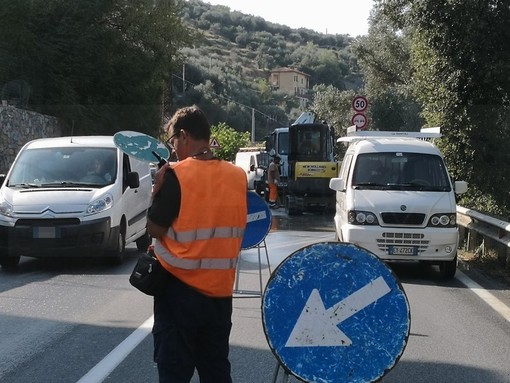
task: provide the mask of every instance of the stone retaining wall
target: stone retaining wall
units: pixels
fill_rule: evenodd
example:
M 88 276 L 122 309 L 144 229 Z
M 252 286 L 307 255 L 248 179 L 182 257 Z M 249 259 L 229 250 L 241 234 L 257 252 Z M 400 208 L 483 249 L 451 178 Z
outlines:
M 0 105 L 0 173 L 6 174 L 10 167 L 15 157 L 23 145 L 29 141 L 37 138 L 52 137 L 57 137 L 62 135 L 62 128 L 57 118 L 17 108 L 13 106 L 4 106 Z

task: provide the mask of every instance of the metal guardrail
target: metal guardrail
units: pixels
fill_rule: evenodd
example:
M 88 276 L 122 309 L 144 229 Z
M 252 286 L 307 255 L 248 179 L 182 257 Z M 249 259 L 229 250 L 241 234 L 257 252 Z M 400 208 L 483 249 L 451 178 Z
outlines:
M 497 253 L 497 257 L 503 267 L 510 271 L 510 222 L 505 221 L 484 214 L 477 211 L 457 206 L 457 220 L 460 236 L 460 243 L 465 244 L 465 248 L 469 251 L 480 249 L 483 253 L 490 249 Z

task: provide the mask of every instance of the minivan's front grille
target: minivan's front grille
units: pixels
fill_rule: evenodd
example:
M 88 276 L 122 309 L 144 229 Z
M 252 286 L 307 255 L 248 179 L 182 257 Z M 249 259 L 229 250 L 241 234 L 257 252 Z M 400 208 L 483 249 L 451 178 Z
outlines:
M 406 233 L 384 232 L 382 234 L 382 238 L 377 238 L 377 243 L 380 250 L 386 252 L 388 251 L 388 246 L 418 246 L 418 253 L 424 252 L 428 248 L 429 240 L 424 239 L 424 235 L 419 233 Z
M 425 218 L 425 214 L 417 213 L 404 213 L 384 212 L 386 213 L 381 213 L 381 217 L 384 223 L 387 224 L 412 225 L 422 225 Z
M 39 218 L 32 219 L 28 219 L 24 218 L 16 220 L 16 226 L 50 226 L 54 227 L 58 226 L 79 225 L 81 221 L 77 218 L 60 218 L 38 219 Z

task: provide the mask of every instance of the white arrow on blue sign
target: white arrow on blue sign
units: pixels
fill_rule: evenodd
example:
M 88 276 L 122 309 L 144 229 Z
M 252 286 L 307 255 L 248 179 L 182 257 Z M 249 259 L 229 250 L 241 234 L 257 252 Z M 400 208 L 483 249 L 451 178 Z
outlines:
M 266 237 L 271 227 L 271 220 L 272 218 L 270 210 L 264 200 L 254 191 L 248 191 L 247 194 L 247 223 L 242 242 L 242 249 L 248 249 L 259 245 Z
M 353 294 L 326 310 L 323 302 L 317 289 L 313 290 L 286 344 L 287 347 L 324 346 L 350 346 L 352 342 L 337 326 L 342 322 L 366 307 L 391 291 L 389 287 L 382 277 L 378 277 L 375 281 L 371 282 Z
M 308 382 L 373 382 L 378 380 L 394 367 L 406 346 L 410 328 L 409 306 L 405 292 L 389 267 L 368 251 L 355 245 L 336 242 L 327 242 L 310 245 L 295 252 L 285 259 L 273 273 L 263 294 L 262 315 L 264 330 L 270 347 L 281 365 L 297 377 Z

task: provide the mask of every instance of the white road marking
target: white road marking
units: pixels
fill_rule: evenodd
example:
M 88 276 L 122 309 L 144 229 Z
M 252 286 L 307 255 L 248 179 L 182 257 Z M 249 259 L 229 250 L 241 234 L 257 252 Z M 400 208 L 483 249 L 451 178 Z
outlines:
M 101 383 L 127 356 L 146 336 L 150 334 L 153 326 L 154 316 L 152 316 L 148 319 L 130 335 L 113 350 L 76 383 Z
M 463 273 L 457 269 L 456 278 L 473 292 L 497 312 L 510 322 L 510 307 L 508 306 L 492 294 Z

